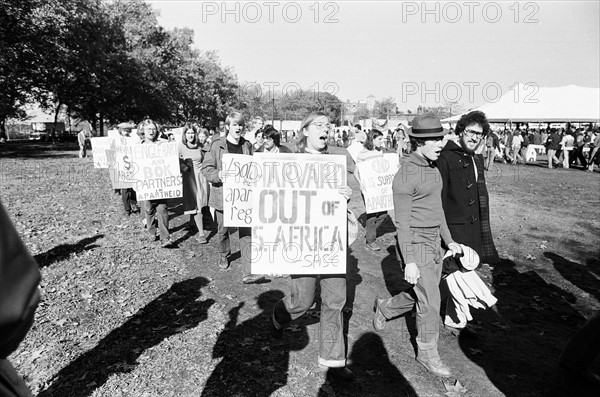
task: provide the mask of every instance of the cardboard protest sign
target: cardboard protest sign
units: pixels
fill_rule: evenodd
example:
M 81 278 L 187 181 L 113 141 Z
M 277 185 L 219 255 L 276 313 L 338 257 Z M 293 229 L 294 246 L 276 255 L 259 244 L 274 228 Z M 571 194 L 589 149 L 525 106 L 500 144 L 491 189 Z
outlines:
M 131 145 L 140 143 L 138 136 L 128 136 L 130 137 L 121 136 L 117 137 L 111 138 L 111 145 L 112 149 L 106 151 L 109 164 L 109 168 L 110 177 L 113 189 L 133 188 L 136 180 L 137 165 L 133 161 Z
M 109 137 L 91 137 L 90 140 L 92 147 L 92 155 L 94 164 L 94 168 L 109 168 L 109 162 L 107 158 L 106 150 L 111 150 L 114 146 L 114 141 Z
M 255 181 L 252 191 L 253 211 L 251 255 L 251 268 L 253 274 L 342 274 L 346 272 L 347 237 L 347 204 L 345 198 L 337 192 L 339 187 L 347 184 L 346 177 L 346 156 L 297 154 L 254 154 L 254 170 L 252 176 Z
M 387 153 L 380 157 L 374 157 L 362 162 L 356 164 L 360 181 L 361 188 L 364 198 L 366 210 L 368 214 L 377 212 L 386 211 L 393 209 L 393 199 L 392 184 L 394 177 L 398 170 L 399 158 L 397 154 Z
M 146 200 L 167 199 L 181 197 L 183 194 L 182 179 L 179 166 L 179 159 L 177 143 L 149 143 L 124 146 L 131 156 L 132 162 L 131 167 L 133 170 L 134 187 L 139 201 Z
M 222 157 L 223 202 L 223 208 L 224 226 L 229 227 L 250 227 L 252 223 L 252 187 L 257 180 L 257 173 L 258 169 L 253 156 L 247 155 L 225 153 Z

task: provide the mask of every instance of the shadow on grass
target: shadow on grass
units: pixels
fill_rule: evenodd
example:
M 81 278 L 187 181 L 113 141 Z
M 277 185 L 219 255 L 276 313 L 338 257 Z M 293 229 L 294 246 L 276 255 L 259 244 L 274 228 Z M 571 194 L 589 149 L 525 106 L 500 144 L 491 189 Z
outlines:
M 238 324 L 239 311 L 244 305 L 244 301 L 229 311 L 229 320 L 219 337 L 213 349 L 213 358 L 222 358 L 208 379 L 200 396 L 246 396 L 265 397 L 269 396 L 282 387 L 287 384 L 288 379 L 290 351 L 297 351 L 306 347 L 309 340 L 306 326 L 296 322 L 292 332 L 285 330 L 283 339 L 276 341 L 271 340 L 267 330 L 267 326 L 275 303 L 284 297 L 280 290 L 272 290 L 260 294 L 256 299 L 261 313 L 250 319 Z
M 414 286 L 404 279 L 404 275 L 395 245 L 387 246 L 388 255 L 382 260 L 381 265 L 384 280 L 386 284 L 386 287 L 391 297 L 405 291 L 410 289 Z M 388 298 L 385 296 L 380 296 L 383 298 Z
M 598 300 L 600 300 L 600 284 L 597 279 L 600 278 L 600 260 L 593 258 L 587 260 L 587 264 L 585 265 L 573 262 L 553 252 L 545 252 L 544 256 L 552 261 L 555 268 L 563 277 L 574 285 L 593 296 Z
M 85 238 L 74 244 L 64 244 L 57 246 L 46 252 L 38 254 L 34 257 L 40 268 L 46 267 L 56 262 L 58 262 L 67 258 L 73 254 L 78 254 L 84 251 L 98 247 L 98 245 L 92 243 L 99 239 L 104 237 L 103 233 L 92 237 Z
M 325 397 L 334 395 L 345 396 L 371 396 L 375 397 L 399 396 L 414 397 L 418 396 L 410 383 L 390 360 L 382 340 L 380 336 L 372 332 L 366 332 L 354 343 L 349 358 L 352 363 L 348 366 L 355 375 L 355 382 L 348 383 L 337 380 L 328 373 L 325 382 L 321 387 L 318 393 L 318 397 Z
M 548 283 L 533 271 L 518 272 L 513 261 L 503 259 L 493 270 L 494 295 L 499 299 L 497 305 L 501 318 L 491 311 L 478 311 L 475 315 L 478 321 L 474 322 L 480 338 L 476 340 L 459 335 L 459 344 L 467 358 L 484 369 L 489 380 L 506 396 L 539 396 L 549 383 L 553 372 L 558 364 L 558 358 L 567 341 L 586 320 L 568 303 L 575 300 L 574 296 L 558 287 Z
M 215 300 L 196 301 L 201 295 L 201 289 L 210 282 L 202 276 L 172 284 L 170 289 L 141 309 L 122 325 L 112 331 L 93 348 L 80 356 L 64 368 L 52 379 L 49 387 L 39 393 L 37 397 L 83 397 L 91 395 L 95 389 L 100 387 L 114 374 L 131 372 L 138 364 L 137 359 L 148 349 L 159 344 L 165 339 L 196 326 L 207 318 L 207 311 Z
M 77 143 L 67 142 L 69 143 L 57 143 L 21 140 L 20 140 L 18 141 L 10 141 L 0 145 L 0 152 L 3 159 L 14 158 L 29 158 L 42 159 L 46 158 L 51 159 L 78 159 L 78 152 L 79 148 Z M 88 152 L 88 158 L 92 154 L 90 149 Z M 85 158 L 79 160 L 83 162 L 88 160 Z M 63 153 L 66 151 L 72 151 L 72 153 Z

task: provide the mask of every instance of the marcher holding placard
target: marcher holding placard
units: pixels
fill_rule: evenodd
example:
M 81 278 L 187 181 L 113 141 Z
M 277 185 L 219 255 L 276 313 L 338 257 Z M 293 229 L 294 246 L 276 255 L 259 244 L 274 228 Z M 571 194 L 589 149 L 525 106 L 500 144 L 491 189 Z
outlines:
M 183 179 L 183 204 L 184 214 L 189 216 L 188 223 L 190 231 L 197 227 L 198 235 L 197 239 L 200 244 L 206 244 L 207 240 L 205 236 L 203 221 L 202 208 L 206 206 L 208 202 L 208 182 L 200 170 L 204 154 L 199 137 L 200 131 L 189 123 L 187 123 L 184 128 L 182 139 L 178 149 L 180 158 L 180 168 Z M 192 221 L 192 216 L 195 222 L 195 226 Z
M 129 216 L 131 213 L 138 214 L 140 213 L 140 208 L 137 202 L 136 194 L 133 188 L 121 188 L 120 192 L 123 204 L 124 210 L 125 215 Z M 117 126 L 120 136 L 124 138 L 125 144 L 129 143 L 129 139 L 134 125 L 126 122 L 121 123 Z
M 304 275 L 292 276 L 291 285 L 291 293 L 275 304 L 272 317 L 269 326 L 271 336 L 275 339 L 281 339 L 284 326 L 291 321 L 300 317 L 310 308 L 314 301 L 317 281 L 320 282 L 321 292 L 320 341 L 318 362 L 321 367 L 328 368 L 332 375 L 347 381 L 353 380 L 353 374 L 346 366 L 346 356 L 343 332 L 342 310 L 346 301 L 346 274 L 336 275 Z M 314 112 L 305 117 L 301 124 L 300 133 L 302 137 L 296 144 L 295 153 L 327 154 L 327 143 L 330 126 L 327 115 L 320 112 Z M 339 192 L 348 200 L 353 192 L 348 186 L 339 187 Z
M 220 252 L 219 269 L 224 270 L 229 269 L 231 252 L 230 229 L 224 226 L 224 220 L 222 160 L 223 154 L 230 153 L 248 155 L 252 155 L 252 145 L 245 139 L 241 135 L 245 122 L 243 115 L 235 111 L 227 116 L 225 124 L 227 131 L 226 136 L 215 140 L 212 144 L 202 164 L 201 171 L 211 185 L 211 193 L 209 199 L 209 205 L 215 209 L 218 230 L 217 235 L 220 246 Z M 242 282 L 246 284 L 255 283 L 266 279 L 261 275 L 252 275 L 250 268 L 250 257 L 251 227 L 238 227 L 243 276 Z
M 145 201 L 146 215 L 146 226 L 150 235 L 150 241 L 157 241 L 156 232 L 156 222 L 158 225 L 160 239 L 164 248 L 171 248 L 173 244 L 170 238 L 169 227 L 169 222 L 167 206 L 167 199 L 156 199 Z M 144 140 L 141 144 L 159 144 L 165 140 L 159 139 L 159 128 L 157 124 L 150 119 L 146 119 L 138 125 L 138 131 L 142 130 L 144 133 Z
M 442 140 L 447 131 L 443 129 L 438 118 L 430 113 L 415 117 L 412 128 L 408 132 L 413 152 L 409 156 L 402 159 L 400 170 L 395 176 L 393 184 L 397 247 L 399 258 L 404 265 L 404 279 L 414 286 L 388 299 L 376 299 L 373 323 L 375 330 L 380 331 L 385 327 L 387 320 L 411 311 L 416 303 L 416 322 L 418 334 L 416 340 L 418 349 L 417 360 L 428 370 L 435 375 L 443 377 L 451 376 L 450 369 L 442 363 L 438 352 L 437 343 L 439 335 L 439 313 L 441 301 L 439 286 L 442 269 L 442 259 L 441 238 L 454 255 L 462 254 L 461 246 L 453 241 L 445 219 L 441 200 L 442 182 L 440 174 L 433 162 L 438 159 L 445 142 Z
M 370 159 L 383 156 L 383 151 L 385 144 L 383 133 L 377 129 L 373 129 L 367 134 L 367 138 L 363 144 L 364 148 L 357 156 L 357 163 Z M 365 226 L 366 232 L 366 244 L 367 248 L 373 251 L 378 251 L 382 248 L 376 243 L 376 237 L 377 229 L 386 218 L 387 216 L 387 210 L 374 213 L 366 213 L 366 222 Z M 360 176 L 357 169 L 354 173 L 360 184 Z

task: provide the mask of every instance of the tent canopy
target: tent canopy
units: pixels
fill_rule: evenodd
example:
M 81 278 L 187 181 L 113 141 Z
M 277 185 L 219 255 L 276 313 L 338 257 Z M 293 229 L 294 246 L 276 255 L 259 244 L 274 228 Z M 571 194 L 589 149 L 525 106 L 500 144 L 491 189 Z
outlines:
M 517 90 L 511 90 L 500 97 L 498 101 L 487 103 L 473 110 L 479 110 L 485 113 L 489 122 L 600 122 L 600 89 L 583 87 L 572 85 L 560 87 L 538 87 L 533 85 L 519 84 Z M 443 122 L 456 123 L 462 115 L 457 115 L 442 120 Z

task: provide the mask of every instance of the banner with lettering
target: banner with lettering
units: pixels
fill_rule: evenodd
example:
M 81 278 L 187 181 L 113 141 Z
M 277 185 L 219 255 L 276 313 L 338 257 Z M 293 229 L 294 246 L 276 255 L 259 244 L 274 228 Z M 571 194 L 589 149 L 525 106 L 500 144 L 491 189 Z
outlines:
M 141 143 L 138 137 L 133 135 L 129 137 L 121 136 L 111 138 L 111 145 L 112 149 L 106 151 L 107 157 L 109 164 L 109 170 L 111 182 L 114 189 L 133 188 L 136 181 L 136 175 L 138 168 L 133 160 L 132 149 L 132 145 Z
M 393 199 L 392 184 L 394 177 L 398 171 L 399 159 L 398 155 L 393 153 L 387 153 L 380 157 L 374 157 L 356 164 L 361 187 L 365 203 L 366 211 L 369 214 L 393 209 Z
M 252 195 L 252 223 L 251 266 L 253 274 L 342 274 L 346 272 L 347 237 L 347 204 L 345 198 L 337 192 L 340 186 L 347 185 L 346 175 L 346 157 L 339 155 L 286 154 L 268 154 L 256 153 L 248 177 L 253 182 Z
M 91 137 L 90 140 L 92 148 L 92 153 L 94 168 L 105 169 L 109 168 L 110 165 L 108 160 L 106 151 L 112 149 L 114 146 L 114 140 L 109 137 Z
M 133 178 L 135 181 L 134 188 L 136 192 L 138 201 L 147 200 L 168 199 L 182 197 L 182 179 L 179 166 L 178 144 L 174 142 L 170 143 L 166 142 L 162 143 L 151 143 L 137 144 L 123 147 L 132 160 Z
M 253 209 L 252 200 L 252 189 L 259 176 L 257 175 L 258 169 L 253 156 L 249 155 L 225 153 L 222 157 L 223 202 L 224 226 L 229 227 L 250 227 L 252 223 L 252 213 Z

